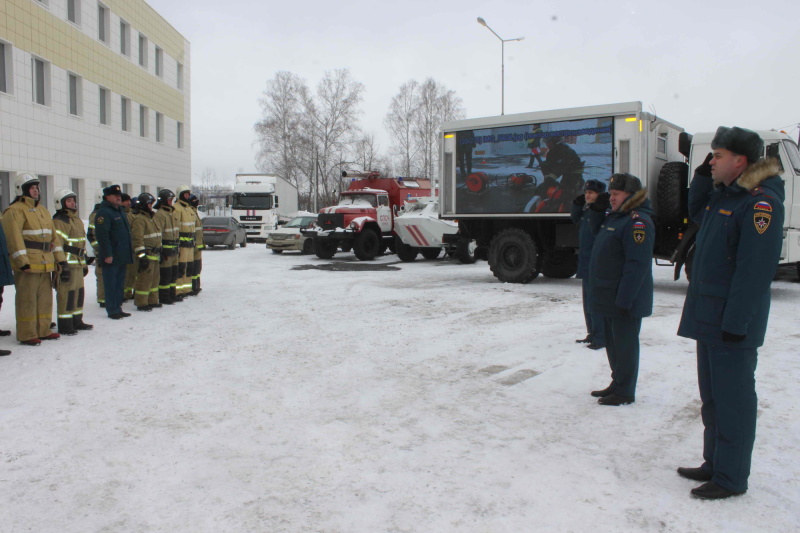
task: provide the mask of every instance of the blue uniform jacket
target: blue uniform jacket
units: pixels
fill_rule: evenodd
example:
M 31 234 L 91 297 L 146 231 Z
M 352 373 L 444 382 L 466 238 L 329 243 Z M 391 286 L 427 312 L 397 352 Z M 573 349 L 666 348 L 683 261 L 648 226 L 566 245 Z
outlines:
M 784 183 L 778 175 L 779 167 L 772 159 L 751 164 L 740 177 L 729 186 L 714 187 L 711 177 L 695 174 L 689 190 L 689 208 L 692 219 L 700 224 L 695 247 L 691 279 L 678 332 L 679 335 L 714 345 L 726 345 L 744 348 L 754 348 L 763 345 L 770 305 L 770 284 L 775 274 L 782 246 L 784 215 Z M 746 335 L 743 342 L 729 343 L 722 341 L 722 330 L 737 335 Z
M 652 315 L 653 293 L 652 258 L 655 239 L 655 231 L 646 190 L 641 190 L 632 195 L 624 202 L 619 211 L 613 211 L 607 214 L 599 226 L 592 221 L 604 215 L 591 210 L 589 225 L 597 230 L 596 239 L 591 253 L 589 289 L 592 299 L 594 313 L 604 316 L 623 316 L 640 318 Z
M 9 256 L 8 248 L 3 228 L 0 225 L 0 286 L 12 285 L 14 284 L 14 280 L 12 268 Z
M 579 226 L 578 232 L 579 236 L 578 267 L 576 277 L 579 279 L 589 279 L 590 263 L 592 249 L 596 238 L 595 233 L 590 226 L 590 216 L 589 203 L 582 206 L 573 203 L 571 209 L 571 220 Z
M 106 257 L 113 257 L 113 264 L 133 264 L 133 254 L 130 227 L 126 213 L 104 200 L 97 211 L 95 219 L 95 235 L 98 245 L 98 261 L 103 262 Z

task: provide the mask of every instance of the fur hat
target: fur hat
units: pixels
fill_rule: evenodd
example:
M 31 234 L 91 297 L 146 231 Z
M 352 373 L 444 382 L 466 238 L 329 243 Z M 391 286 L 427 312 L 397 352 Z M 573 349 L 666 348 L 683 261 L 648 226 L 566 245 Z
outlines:
M 620 190 L 632 194 L 637 192 L 642 189 L 642 184 L 638 177 L 628 173 L 618 173 L 611 176 L 608 187 L 609 190 Z
M 720 126 L 717 130 L 711 144 L 712 149 L 726 149 L 736 154 L 745 156 L 749 163 L 753 163 L 762 157 L 764 142 L 757 133 L 753 131 L 737 127 L 728 127 Z
M 604 193 L 606 189 L 606 184 L 598 180 L 590 179 L 585 182 L 584 187 L 584 192 L 593 191 L 599 194 Z
M 121 196 L 123 194 L 119 185 L 111 185 L 109 186 L 104 188 L 103 191 L 103 196 L 117 195 Z

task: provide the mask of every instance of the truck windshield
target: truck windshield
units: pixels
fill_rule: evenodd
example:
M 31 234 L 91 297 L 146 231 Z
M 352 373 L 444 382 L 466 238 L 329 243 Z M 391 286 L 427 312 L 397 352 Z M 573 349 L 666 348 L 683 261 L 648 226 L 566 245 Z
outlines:
M 794 169 L 795 174 L 800 174 L 800 154 L 798 154 L 798 149 L 794 142 L 790 141 L 784 140 L 784 146 L 789 157 L 791 165 Z
M 353 194 L 351 195 L 344 195 L 340 201 L 340 205 L 368 205 L 374 207 L 377 205 L 375 195 L 369 194 Z
M 272 209 L 272 196 L 268 194 L 260 194 L 254 193 L 248 194 L 238 193 L 234 193 L 233 197 L 232 208 L 235 209 Z

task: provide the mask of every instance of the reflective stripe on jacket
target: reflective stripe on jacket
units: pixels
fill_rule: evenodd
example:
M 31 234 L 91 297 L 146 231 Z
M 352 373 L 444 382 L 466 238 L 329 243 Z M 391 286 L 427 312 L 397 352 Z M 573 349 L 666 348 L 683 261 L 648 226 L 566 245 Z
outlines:
M 3 215 L 2 222 L 8 246 L 9 253 L 14 271 L 20 271 L 22 266 L 29 265 L 31 272 L 50 272 L 55 270 L 55 263 L 67 261 L 61 246 L 61 240 L 56 233 L 51 216 L 46 208 L 30 197 L 23 196 L 17 198 L 6 210 Z M 50 250 L 26 246 L 25 240 L 31 243 L 42 243 L 42 247 L 47 248 L 49 243 Z

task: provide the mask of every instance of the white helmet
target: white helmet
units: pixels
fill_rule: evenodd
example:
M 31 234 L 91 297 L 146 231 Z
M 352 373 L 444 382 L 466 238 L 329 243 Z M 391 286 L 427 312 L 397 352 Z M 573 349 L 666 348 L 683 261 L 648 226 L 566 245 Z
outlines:
M 181 197 L 182 193 L 187 192 L 191 192 L 191 188 L 188 185 L 184 184 L 178 187 L 176 191 L 176 195 L 179 199 Z
M 20 196 L 24 195 L 27 191 L 29 187 L 35 184 L 37 185 L 41 182 L 36 176 L 32 174 L 27 172 L 19 173 L 15 178 L 15 187 L 16 195 Z
M 77 200 L 77 194 L 69 188 L 65 188 L 57 191 L 55 195 L 55 202 L 56 210 L 64 209 L 65 207 L 63 203 L 67 198 L 72 197 Z

